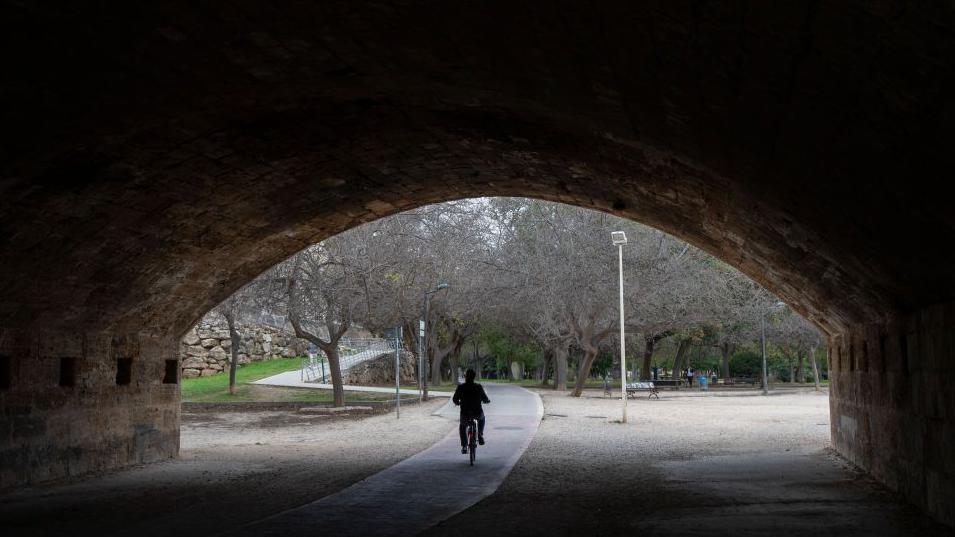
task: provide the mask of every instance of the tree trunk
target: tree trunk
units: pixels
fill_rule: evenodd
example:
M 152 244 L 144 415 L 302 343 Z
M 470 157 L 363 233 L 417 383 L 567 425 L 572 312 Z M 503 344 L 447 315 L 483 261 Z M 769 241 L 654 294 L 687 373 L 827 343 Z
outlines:
M 289 319 L 295 332 L 295 336 L 313 343 L 325 353 L 328 359 L 329 370 L 332 378 L 334 406 L 344 406 L 344 392 L 342 384 L 342 376 L 339 357 L 338 341 L 347 328 L 342 327 L 339 334 L 332 338 L 327 342 L 310 332 L 304 329 L 296 316 L 289 315 Z M 334 332 L 329 330 L 330 335 Z
M 431 386 L 435 389 L 442 384 L 442 368 L 443 356 L 439 356 L 438 352 L 431 352 L 433 362 L 431 365 Z
M 230 352 L 231 357 L 230 361 L 229 382 L 229 391 L 230 395 L 236 395 L 236 376 L 238 365 L 239 344 L 241 340 L 236 328 L 234 312 L 230 310 L 224 314 L 229 328 L 231 345 Z
M 688 338 L 680 340 L 674 361 L 672 376 L 678 379 L 683 368 L 683 364 L 685 355 L 688 351 L 691 345 L 691 340 Z
M 631 365 L 631 374 L 633 379 L 640 379 L 643 360 L 636 357 L 628 354 L 629 358 L 629 362 Z M 619 369 L 618 367 L 614 369 Z
M 325 344 L 320 346 L 325 353 L 328 359 L 328 363 L 331 375 L 333 388 L 333 406 L 338 407 L 345 406 L 342 374 L 340 364 L 339 350 L 337 343 L 330 345 Z
M 472 356 L 473 365 L 476 375 L 476 379 L 479 380 L 482 378 L 483 361 L 481 357 L 479 352 L 480 348 L 480 344 L 478 338 L 472 338 L 472 349 L 473 347 Z
M 426 334 L 426 360 L 427 366 L 431 368 L 425 373 L 430 375 L 430 383 L 432 387 L 436 389 L 441 384 L 442 376 L 441 366 L 443 361 L 444 356 L 440 356 L 437 341 Z M 433 325 L 431 325 L 433 330 Z
M 577 377 L 578 370 L 578 366 L 580 363 L 582 353 L 574 353 L 578 356 L 574 356 L 574 362 L 575 366 L 571 367 L 570 352 L 572 352 L 568 350 L 567 373 L 567 378 L 568 382 L 572 381 L 575 382 Z
M 820 382 L 819 373 L 816 356 L 816 351 L 815 347 L 811 347 L 810 352 L 810 356 L 811 364 L 813 372 L 815 391 L 820 391 Z
M 417 360 L 419 353 L 418 345 L 417 328 L 413 322 L 405 322 L 402 331 L 403 341 L 403 345 L 407 350 L 408 348 Z
M 574 388 L 571 395 L 575 397 L 580 397 L 584 388 L 586 382 L 589 377 L 590 371 L 597 354 L 598 349 L 595 347 L 584 348 L 584 354 L 581 360 L 580 366 L 578 370 L 577 376 Z
M 797 352 L 797 365 L 796 370 L 795 379 L 797 383 L 804 383 L 805 377 L 804 363 L 805 361 L 801 350 Z
M 452 351 L 449 362 L 450 368 L 450 377 L 452 384 L 456 383 L 458 378 L 459 364 L 458 356 Z
M 540 368 L 540 378 L 542 386 L 547 386 L 549 383 L 549 371 L 552 367 L 553 361 L 553 352 L 549 349 L 545 349 L 543 355 L 542 364 Z
M 655 336 L 647 336 L 644 338 L 645 342 L 645 346 L 640 374 L 640 380 L 643 381 L 650 380 L 651 376 L 651 363 L 655 347 L 655 345 L 659 338 Z
M 553 348 L 554 374 L 554 389 L 560 391 L 567 391 L 568 369 L 568 351 L 564 343 L 560 343 Z
M 721 369 L 720 376 L 725 379 L 730 377 L 730 359 L 735 349 L 735 345 L 725 342 L 720 346 L 722 359 L 721 362 Z
M 432 386 L 438 387 L 442 382 L 443 369 L 444 359 L 450 354 L 453 349 L 453 345 L 442 349 L 435 346 L 432 350 L 431 354 L 433 358 L 432 369 Z M 452 371 L 452 377 L 454 374 Z

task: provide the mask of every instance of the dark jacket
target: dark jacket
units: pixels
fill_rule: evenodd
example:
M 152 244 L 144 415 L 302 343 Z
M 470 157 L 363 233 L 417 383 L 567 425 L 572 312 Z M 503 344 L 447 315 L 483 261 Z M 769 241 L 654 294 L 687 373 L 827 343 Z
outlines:
M 468 415 L 479 416 L 483 414 L 482 403 L 490 403 L 490 402 L 481 384 L 470 382 L 466 382 L 463 384 L 458 385 L 452 399 L 453 403 L 461 406 L 461 411 L 462 415 Z

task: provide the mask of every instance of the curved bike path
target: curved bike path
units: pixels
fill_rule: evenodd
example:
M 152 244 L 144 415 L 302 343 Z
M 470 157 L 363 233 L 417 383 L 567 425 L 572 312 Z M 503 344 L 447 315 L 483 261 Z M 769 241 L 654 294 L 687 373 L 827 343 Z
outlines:
M 466 509 L 494 492 L 503 481 L 530 443 L 538 428 L 543 414 L 543 405 L 538 395 L 519 387 L 506 385 L 483 384 L 492 404 L 484 405 L 487 422 L 485 433 L 487 444 L 478 448 L 475 466 L 469 466 L 467 455 L 461 455 L 457 426 L 458 409 L 449 402 L 437 412 L 453 421 L 454 429 L 433 446 L 399 463 L 331 495 L 310 503 L 249 524 L 226 534 L 232 536 L 292 536 L 326 534 L 332 535 L 403 536 L 414 535 Z M 370 441 L 388 441 L 384 438 Z

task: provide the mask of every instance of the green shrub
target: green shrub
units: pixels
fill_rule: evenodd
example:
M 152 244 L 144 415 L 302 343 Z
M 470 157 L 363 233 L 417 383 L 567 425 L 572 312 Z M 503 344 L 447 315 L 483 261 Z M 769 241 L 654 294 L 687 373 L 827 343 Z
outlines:
M 760 354 L 752 351 L 746 350 L 734 354 L 730 360 L 730 367 L 731 375 L 735 377 L 742 376 L 756 376 L 762 373 L 762 358 Z

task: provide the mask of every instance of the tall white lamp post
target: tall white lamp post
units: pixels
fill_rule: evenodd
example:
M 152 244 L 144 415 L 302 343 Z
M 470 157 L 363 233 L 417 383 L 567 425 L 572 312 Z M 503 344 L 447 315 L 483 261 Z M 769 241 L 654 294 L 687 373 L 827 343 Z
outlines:
M 765 326 L 765 321 L 766 313 L 760 313 L 760 326 L 761 332 L 760 337 L 762 356 L 762 395 L 768 395 L 768 370 L 766 349 Z M 785 303 L 778 301 L 770 311 L 770 313 L 777 311 L 783 307 L 785 307 Z
M 622 419 L 622 423 L 627 423 L 628 419 L 627 414 L 627 394 L 625 346 L 624 307 L 623 281 L 622 246 L 628 242 L 624 231 L 616 231 L 611 233 L 613 244 L 618 246 L 619 278 L 619 299 L 620 321 L 620 354 L 621 376 Z

